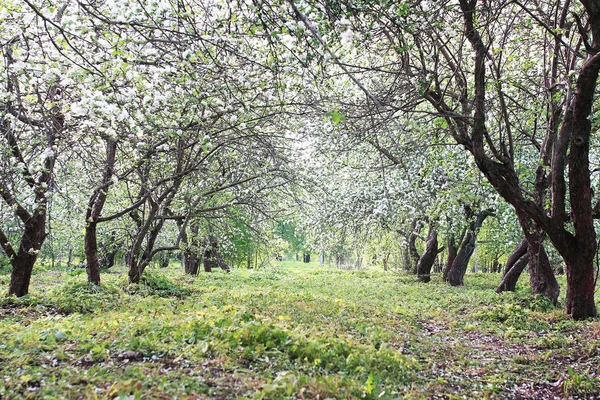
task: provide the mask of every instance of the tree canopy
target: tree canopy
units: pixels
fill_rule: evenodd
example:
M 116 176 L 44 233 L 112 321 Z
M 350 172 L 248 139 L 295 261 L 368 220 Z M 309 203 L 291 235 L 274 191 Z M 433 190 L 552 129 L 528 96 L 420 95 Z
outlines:
M 187 273 L 196 274 L 202 268 L 259 267 L 275 256 L 316 253 L 343 268 L 368 264 L 417 272 L 420 280 L 428 281 L 433 268 L 453 285 L 463 285 L 468 264 L 498 272 L 506 261 L 505 275 L 516 278 L 527 264 L 532 293 L 547 296 L 555 305 L 560 291 L 554 274 L 564 270 L 567 277 L 566 313 L 578 320 L 596 316 L 597 244 L 596 219 L 600 214 L 597 141 L 598 109 L 597 83 L 600 66 L 600 5 L 595 1 L 397 1 L 163 0 L 150 2 L 17 0 L 0 5 L 1 86 L 0 239 L 4 260 L 11 267 L 10 295 L 26 296 L 35 263 L 44 260 L 85 265 L 90 284 L 101 285 L 101 268 L 110 268 L 119 256 L 127 266 L 129 282 L 138 283 L 149 264 L 180 256 Z

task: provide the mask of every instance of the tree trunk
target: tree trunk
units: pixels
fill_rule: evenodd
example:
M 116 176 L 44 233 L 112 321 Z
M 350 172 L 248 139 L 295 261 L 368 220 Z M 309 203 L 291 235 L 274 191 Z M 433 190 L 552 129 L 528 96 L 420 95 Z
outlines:
M 136 257 L 132 258 L 132 262 L 129 266 L 129 273 L 130 283 L 139 283 L 145 269 L 151 262 L 155 254 L 154 248 L 156 240 L 162 228 L 164 220 L 158 219 L 148 235 L 146 246 L 138 262 Z
M 193 222 L 190 226 L 190 232 L 192 237 L 190 241 L 183 228 L 181 237 L 183 242 L 186 249 L 183 254 L 184 254 L 184 270 L 186 274 L 197 275 L 199 270 L 199 265 L 200 261 L 199 259 L 198 238 L 199 226 L 197 222 Z
M 462 286 L 464 283 L 464 276 L 468 267 L 468 264 L 475 248 L 476 236 L 475 232 L 469 231 L 466 234 L 461 244 L 458 252 L 448 273 L 448 282 L 453 286 Z
M 426 243 L 426 247 L 424 253 L 420 258 L 417 264 L 417 271 L 418 279 L 423 282 L 430 282 L 430 277 L 431 269 L 436 259 L 438 252 L 438 246 L 437 233 L 435 229 L 430 226 L 428 235 Z
M 220 268 L 230 273 L 230 268 L 223 258 L 218 250 L 218 243 L 216 239 L 212 234 L 207 237 L 207 246 L 204 252 L 204 268 L 205 272 L 212 272 L 212 268 Z
M 442 277 L 443 281 L 447 281 L 448 279 L 448 274 L 456 257 L 457 253 L 457 248 L 454 236 L 450 236 L 447 241 L 448 257 L 446 265 L 443 272 Z
M 69 248 L 68 258 L 67 262 L 67 266 L 70 270 L 72 263 L 72 248 Z
M 410 270 L 412 270 L 413 274 L 417 274 L 417 265 L 421 257 L 419 253 L 416 246 L 416 240 L 419 236 L 420 232 L 422 228 L 422 224 L 418 220 L 414 219 L 411 225 L 411 231 L 409 235 L 408 244 L 408 249 L 410 257 L 412 262 L 410 266 Z
M 97 222 L 91 221 L 87 223 L 85 230 L 84 243 L 84 247 L 86 258 L 86 267 L 88 279 L 88 282 L 98 285 L 100 284 L 100 269 L 98 257 L 97 242 Z
M 204 253 L 203 258 L 203 264 L 204 272 L 210 273 L 212 270 L 214 262 L 212 259 L 212 251 L 207 249 Z
M 216 268 L 215 252 L 216 254 L 216 239 L 210 234 L 206 239 L 206 247 L 203 254 L 203 263 L 204 271 L 210 273 L 215 266 Z
M 566 264 L 567 282 L 567 290 L 565 303 L 566 312 L 576 320 L 581 320 L 597 316 L 597 312 L 594 300 L 595 284 L 595 276 L 593 268 L 593 259 L 594 255 L 587 254 L 584 252 L 578 255 L 574 254 L 572 259 L 565 259 Z
M 111 184 L 111 178 L 113 174 L 116 155 L 116 141 L 112 139 L 107 139 L 107 150 L 104 173 L 101 185 L 95 190 L 90 199 L 86 213 L 86 222 L 84 242 L 84 246 L 86 258 L 86 266 L 88 278 L 88 282 L 96 285 L 100 285 L 100 266 L 98 257 L 97 234 L 97 224 L 102 212 L 108 193 L 108 189 Z
M 106 252 L 103 253 L 102 258 L 100 265 L 101 269 L 109 269 L 113 267 L 115 263 L 115 259 L 118 252 L 118 251 L 117 247 L 113 249 L 106 249 Z
M 529 257 L 527 253 L 525 253 L 515 262 L 513 262 L 509 270 L 505 272 L 502 280 L 496 289 L 496 293 L 500 293 L 506 291 L 515 291 L 517 282 L 521 274 L 527 265 L 529 261 Z M 507 262 L 507 267 L 509 265 Z
M 544 234 L 540 232 L 539 234 L 527 235 L 528 246 L 527 253 L 529 260 L 529 268 L 530 282 L 532 294 L 539 294 L 548 297 L 555 306 L 558 299 L 560 289 L 551 266 L 545 249 L 542 243 Z
M 525 257 L 525 261 L 523 264 L 523 257 L 527 255 L 528 242 L 524 237 L 517 245 L 507 260 L 504 270 L 502 279 L 496 290 L 497 294 L 506 291 L 514 291 L 516 286 L 517 281 L 520 275 L 529 261 L 529 257 Z M 512 270 L 519 261 L 521 263 L 516 269 Z
M 199 270 L 199 262 L 198 257 L 195 251 L 190 251 L 186 252 L 184 269 L 186 274 L 193 275 L 197 275 Z
M 9 257 L 12 267 L 11 278 L 9 286 L 9 295 L 13 295 L 20 297 L 27 295 L 33 268 L 46 235 L 45 230 L 46 213 L 44 204 L 41 204 L 31 217 L 25 224 L 18 252 L 15 256 Z
M 484 211 L 480 212 L 475 221 L 471 222 L 470 226 L 462 242 L 457 255 L 454 260 L 448 274 L 448 282 L 453 286 L 462 286 L 464 283 L 464 276 L 468 267 L 469 261 L 475 249 L 476 243 L 477 233 L 487 216 L 493 215 L 489 209 Z

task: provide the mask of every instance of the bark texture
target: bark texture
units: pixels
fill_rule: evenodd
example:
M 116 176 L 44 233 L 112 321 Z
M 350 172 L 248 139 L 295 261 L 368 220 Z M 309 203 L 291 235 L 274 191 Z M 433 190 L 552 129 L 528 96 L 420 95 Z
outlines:
M 526 239 L 523 239 L 516 247 L 508 258 L 504 271 L 502 279 L 495 292 L 500 293 L 506 291 L 514 291 L 516 287 L 516 284 L 521 274 L 529 261 L 529 258 L 527 254 L 527 250 L 528 244 Z
M 86 214 L 86 223 L 84 239 L 84 247 L 86 258 L 86 267 L 88 278 L 88 282 L 99 285 L 101 280 L 100 273 L 100 266 L 98 254 L 97 231 L 98 220 L 100 217 L 108 195 L 108 190 L 112 182 L 111 178 L 114 172 L 114 166 L 116 158 L 116 152 L 117 144 L 114 139 L 108 138 L 106 144 L 106 154 L 105 167 L 102 181 L 99 187 L 95 189 L 88 203 Z
M 456 243 L 454 236 L 450 236 L 447 241 L 448 256 L 447 261 L 442 275 L 443 281 L 447 281 L 449 272 L 456 257 L 458 249 Z
M 438 252 L 438 246 L 437 233 L 434 228 L 430 227 L 426 243 L 426 246 L 423 254 L 420 258 L 417 264 L 417 275 L 419 280 L 423 282 L 429 282 L 431 278 L 430 277 L 432 267 L 436 259 Z
M 230 272 L 230 268 L 221 255 L 218 249 L 218 243 L 217 239 L 213 235 L 209 235 L 206 240 L 207 245 L 204 251 L 203 256 L 204 268 L 205 272 L 212 272 L 212 269 L 216 268 L 220 268 L 226 271 L 226 272 Z
M 477 234 L 480 228 L 487 217 L 493 214 L 491 210 L 484 210 L 477 215 L 475 219 L 471 223 L 464 237 L 457 254 L 448 273 L 448 282 L 453 286 L 460 286 L 464 284 L 464 277 L 471 257 L 475 249 Z
M 410 269 L 415 275 L 417 272 L 417 265 L 421 257 L 417 249 L 416 244 L 416 240 L 419 236 L 420 232 L 422 228 L 422 224 L 416 219 L 412 221 L 411 227 L 411 231 L 408 237 L 408 253 L 412 262 Z

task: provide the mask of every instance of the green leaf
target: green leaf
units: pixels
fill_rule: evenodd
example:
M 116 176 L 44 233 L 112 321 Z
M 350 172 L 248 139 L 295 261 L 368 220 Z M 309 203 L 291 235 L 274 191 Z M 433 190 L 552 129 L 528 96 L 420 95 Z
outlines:
M 346 119 L 346 116 L 338 111 L 329 111 L 331 112 L 327 112 L 325 116 L 330 117 L 333 122 L 333 123 L 337 124 Z

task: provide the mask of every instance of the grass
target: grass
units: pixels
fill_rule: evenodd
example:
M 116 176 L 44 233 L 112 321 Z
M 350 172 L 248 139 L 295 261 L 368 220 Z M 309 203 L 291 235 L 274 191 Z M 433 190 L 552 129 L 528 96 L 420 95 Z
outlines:
M 184 276 L 177 267 L 151 271 L 140 285 L 127 285 L 125 272 L 117 268 L 103 275 L 103 284 L 100 288 L 86 285 L 85 275 L 46 270 L 33 275 L 32 296 L 21 299 L 0 297 L 0 398 L 133 399 L 208 398 L 212 399 L 421 398 L 541 398 L 590 397 L 600 392 L 600 325 L 599 321 L 573 322 L 543 299 L 529 296 L 525 286 L 515 293 L 496 295 L 493 290 L 500 276 L 488 274 L 468 274 L 466 287 L 454 288 L 442 283 L 436 276 L 429 285 L 416 282 L 415 276 L 371 270 L 348 271 L 284 261 L 277 266 L 258 270 L 233 270 L 229 275 L 220 271 L 195 277 Z M 8 283 L 6 275 L 0 275 L 1 285 Z

